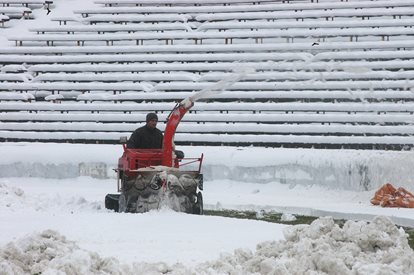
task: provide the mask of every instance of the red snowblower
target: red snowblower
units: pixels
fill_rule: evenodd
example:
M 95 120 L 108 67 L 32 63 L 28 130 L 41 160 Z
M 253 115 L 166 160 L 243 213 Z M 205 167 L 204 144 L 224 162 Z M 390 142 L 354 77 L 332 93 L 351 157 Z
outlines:
M 178 103 L 168 116 L 164 136 L 162 149 L 128 149 L 125 144 L 127 139 L 123 138 L 124 153 L 118 162 L 117 174 L 118 180 L 118 194 L 108 194 L 105 198 L 105 208 L 121 212 L 142 213 L 165 206 L 176 211 L 197 214 L 203 214 L 203 197 L 201 192 L 203 188 L 203 176 L 200 171 L 204 155 L 198 158 L 185 158 L 173 150 L 173 141 L 177 126 L 187 111 L 193 106 L 195 101 L 219 93 L 245 76 L 250 73 L 254 73 L 254 69 L 241 67 L 220 81 L 209 87 L 203 89 Z
M 203 214 L 203 200 L 201 191 L 203 190 L 203 176 L 200 172 L 203 158 L 203 154 L 198 158 L 184 158 L 183 154 L 173 150 L 173 139 L 178 125 L 185 113 L 195 104 L 190 96 L 176 105 L 168 117 L 163 140 L 163 145 L 162 149 L 128 149 L 126 146 L 126 137 L 120 138 L 123 145 L 123 154 L 119 159 L 116 171 L 117 175 L 118 194 L 107 194 L 105 198 L 105 208 L 120 212 L 142 213 L 154 209 L 159 209 L 164 206 L 179 212 L 183 212 L 195 214 Z

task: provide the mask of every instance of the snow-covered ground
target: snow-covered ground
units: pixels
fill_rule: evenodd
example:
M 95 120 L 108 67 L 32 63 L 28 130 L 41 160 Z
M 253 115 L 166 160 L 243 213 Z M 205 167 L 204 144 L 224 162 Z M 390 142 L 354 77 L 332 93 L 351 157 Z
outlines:
M 369 172 L 379 165 L 375 160 L 379 155 L 385 163 L 402 159 L 406 162 L 412 156 L 410 152 L 354 151 L 214 147 L 182 147 L 188 157 L 205 154 L 203 169 L 205 173 L 204 203 L 206 209 L 245 209 L 257 211 L 258 215 L 264 210 L 276 210 L 291 218 L 296 214 L 306 214 L 324 217 L 307 226 L 289 226 L 259 221 L 183 214 L 164 209 L 143 214 L 114 213 L 104 209 L 104 194 L 116 192 L 115 172 L 111 171 L 122 151 L 121 145 L 95 145 L 20 143 L 2 143 L 0 147 L 0 274 L 38 273 L 49 274 L 65 273 L 70 274 L 102 273 L 135 274 L 162 274 L 170 271 L 174 274 L 248 274 L 256 272 L 260 274 L 304 274 L 313 272 L 335 274 L 414 274 L 414 252 L 408 247 L 405 233 L 389 219 L 399 224 L 414 226 L 414 213 L 412 209 L 383 208 L 371 205 L 369 199 L 373 196 L 376 186 L 363 191 L 361 185 L 339 186 L 333 182 L 347 182 L 340 170 L 352 163 L 365 163 Z M 343 229 L 336 227 L 328 216 L 351 219 Z M 318 167 L 326 172 L 325 177 L 309 171 Z M 336 169 L 338 173 L 337 178 L 332 178 Z M 412 184 L 402 185 L 410 190 Z
M 212 147 L 181 147 L 188 157 L 205 154 L 203 169 L 205 177 L 204 203 L 206 209 L 243 209 L 257 211 L 259 216 L 262 210 L 275 210 L 290 218 L 297 214 L 313 215 L 322 217 L 311 225 L 289 226 L 259 221 L 181 214 L 167 209 L 141 214 L 114 213 L 103 208 L 104 195 L 117 191 L 113 169 L 122 150 L 120 145 L 95 145 L 20 143 L 1 143 L 0 148 L 0 274 L 241 274 L 414 274 L 414 252 L 408 247 L 406 237 L 399 225 L 414 227 L 414 209 L 372 207 L 369 201 L 378 187 L 387 182 L 414 191 L 414 153 L 407 152 L 366 151 Z M 93 7 L 93 1 L 79 0 L 54 0 L 55 6 L 49 16 L 43 8 L 32 11 L 37 20 L 20 20 L 7 22 L 9 28 L 0 28 L 0 46 L 13 46 L 6 36 L 29 34 L 28 27 L 50 26 L 52 17 L 72 16 L 72 10 Z M 350 219 L 343 228 L 336 227 L 330 217 Z

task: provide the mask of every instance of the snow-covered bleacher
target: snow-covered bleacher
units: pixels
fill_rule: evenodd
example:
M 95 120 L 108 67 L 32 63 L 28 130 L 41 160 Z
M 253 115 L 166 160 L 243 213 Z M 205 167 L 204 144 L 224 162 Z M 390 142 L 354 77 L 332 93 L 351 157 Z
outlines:
M 33 14 L 32 16 L 33 9 L 43 8 L 49 9 L 54 2 L 50 0 L 0 0 L 0 27 L 6 27 L 5 23 L 12 19 L 33 19 Z
M 0 48 L 0 139 L 4 141 L 27 141 L 96 142 L 113 143 L 142 124 L 147 112 L 155 110 L 163 121 L 175 103 L 197 91 L 208 88 L 240 68 L 255 69 L 241 80 L 228 87 L 222 92 L 197 103 L 179 126 L 176 140 L 177 144 L 243 145 L 328 148 L 396 149 L 411 148 L 414 141 L 414 2 L 410 0 L 284 0 L 96 0 L 94 8 L 76 10 L 72 17 L 53 17 L 54 26 L 32 27 L 30 35 L 15 35 L 8 37 L 17 46 Z
M 389 40 L 391 36 L 413 35 L 414 29 L 404 26 L 392 27 L 377 29 L 372 28 L 368 29 L 364 28 L 343 29 L 337 28 L 306 30 L 271 30 L 273 29 L 247 31 L 243 30 L 227 32 L 214 31 L 204 32 L 160 32 L 156 33 L 142 32 L 127 33 L 119 34 L 115 33 L 90 35 L 91 34 L 76 34 L 65 36 L 57 34 L 48 34 L 27 36 L 15 36 L 8 38 L 15 41 L 17 46 L 22 46 L 24 41 L 32 43 L 37 42 L 44 43 L 48 46 L 57 45 L 70 42 L 79 46 L 89 42 L 110 45 L 114 45 L 117 43 L 128 43 L 133 42 L 137 45 L 142 45 L 156 41 L 165 41 L 165 44 L 172 44 L 183 41 L 190 41 L 194 44 L 199 44 L 208 43 L 206 44 L 219 43 L 232 44 L 235 39 L 241 40 L 252 39 L 256 43 L 264 43 L 265 39 L 271 40 L 284 39 L 288 42 L 292 42 L 299 39 L 304 40 L 311 38 L 317 39 L 338 38 L 343 37 L 351 41 L 367 37 L 380 37 L 381 40 Z

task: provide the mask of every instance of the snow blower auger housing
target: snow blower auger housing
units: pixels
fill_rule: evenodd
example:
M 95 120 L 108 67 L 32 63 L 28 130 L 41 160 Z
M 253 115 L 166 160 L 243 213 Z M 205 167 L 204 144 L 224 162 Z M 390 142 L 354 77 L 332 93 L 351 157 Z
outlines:
M 117 170 L 118 194 L 108 194 L 105 198 L 105 208 L 121 212 L 142 213 L 154 209 L 158 209 L 164 206 L 179 212 L 183 212 L 195 214 L 203 214 L 203 200 L 201 191 L 203 190 L 203 176 L 201 173 L 201 167 L 203 159 L 203 155 L 198 158 L 184 158 L 183 154 L 176 153 L 173 149 L 173 140 L 177 126 L 185 114 L 193 105 L 191 98 L 187 98 L 180 103 L 176 105 L 168 117 L 164 134 L 163 145 L 163 149 L 128 149 L 126 146 L 126 137 L 120 139 L 123 144 L 123 155 L 119 158 Z

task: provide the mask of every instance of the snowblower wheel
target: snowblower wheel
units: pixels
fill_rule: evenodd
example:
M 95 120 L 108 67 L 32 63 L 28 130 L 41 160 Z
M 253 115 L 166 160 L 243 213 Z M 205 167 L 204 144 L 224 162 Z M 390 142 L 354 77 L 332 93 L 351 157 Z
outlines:
M 200 192 L 198 192 L 196 197 L 196 201 L 193 207 L 193 214 L 202 215 L 203 215 L 203 200 L 202 193 Z
M 119 202 L 118 204 L 119 198 L 119 194 L 107 194 L 105 197 L 105 208 L 110 210 L 114 210 L 116 212 L 120 212 L 118 211 L 119 207 Z
M 118 212 L 121 213 L 126 212 L 127 208 L 127 199 L 125 195 L 126 194 L 120 194 L 118 202 Z

